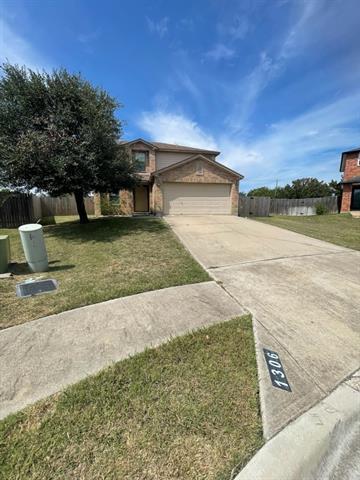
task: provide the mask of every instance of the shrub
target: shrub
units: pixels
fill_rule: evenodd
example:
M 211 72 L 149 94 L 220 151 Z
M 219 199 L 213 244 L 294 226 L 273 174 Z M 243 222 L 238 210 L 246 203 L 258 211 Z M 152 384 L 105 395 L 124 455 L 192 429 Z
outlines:
M 316 215 L 323 215 L 328 213 L 328 209 L 327 208 L 324 204 L 320 203 L 319 203 L 315 205 L 316 209 Z
M 106 195 L 101 195 L 101 211 L 102 215 L 106 216 L 119 215 L 121 214 L 121 211 L 119 199 L 117 201 L 110 198 L 109 197 L 109 196 L 105 194 Z
M 40 223 L 40 224 L 44 226 L 51 225 L 57 224 L 54 216 L 52 215 L 50 216 L 46 216 L 41 218 Z

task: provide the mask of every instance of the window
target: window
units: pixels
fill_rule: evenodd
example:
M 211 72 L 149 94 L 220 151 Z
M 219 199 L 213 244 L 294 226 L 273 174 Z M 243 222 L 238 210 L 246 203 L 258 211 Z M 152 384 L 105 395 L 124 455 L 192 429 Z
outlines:
M 360 151 L 358 155 L 357 166 L 360 166 Z
M 196 164 L 196 175 L 203 175 L 203 165 L 201 161 L 198 161 Z
M 110 204 L 117 205 L 119 205 L 120 201 L 119 194 L 119 192 L 113 192 L 109 194 L 109 200 Z
M 148 156 L 148 152 L 144 151 L 134 151 L 133 154 L 133 158 L 137 172 L 145 172 L 147 164 Z

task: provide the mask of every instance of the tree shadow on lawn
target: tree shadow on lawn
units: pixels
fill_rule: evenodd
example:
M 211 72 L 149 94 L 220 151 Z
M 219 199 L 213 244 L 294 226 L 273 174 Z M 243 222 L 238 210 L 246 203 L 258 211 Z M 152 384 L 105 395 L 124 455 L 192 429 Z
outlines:
M 123 236 L 141 233 L 159 233 L 168 229 L 168 226 L 162 221 L 154 217 L 141 218 L 125 217 L 115 217 L 105 218 L 91 219 L 88 224 L 81 224 L 77 221 L 63 223 L 44 227 L 44 231 L 47 237 L 57 237 L 60 239 L 69 240 L 80 243 L 87 242 L 111 242 Z

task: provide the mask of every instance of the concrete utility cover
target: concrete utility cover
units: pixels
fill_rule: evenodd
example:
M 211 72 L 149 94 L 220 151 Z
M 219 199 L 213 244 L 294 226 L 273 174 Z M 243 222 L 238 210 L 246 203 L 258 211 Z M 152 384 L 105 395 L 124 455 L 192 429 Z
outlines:
M 325 396 L 360 366 L 360 253 L 253 220 L 229 216 L 182 217 L 167 217 L 167 220 L 189 250 L 206 267 L 216 280 L 221 281 L 226 290 L 254 315 L 260 383 L 265 438 L 271 437 L 285 425 Z M 277 352 L 293 392 L 283 391 L 273 386 L 264 357 L 263 348 Z

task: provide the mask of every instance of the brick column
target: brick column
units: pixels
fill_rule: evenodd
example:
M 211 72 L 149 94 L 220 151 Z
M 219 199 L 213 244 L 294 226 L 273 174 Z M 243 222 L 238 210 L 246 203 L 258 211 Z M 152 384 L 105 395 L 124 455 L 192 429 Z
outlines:
M 151 173 L 155 171 L 156 169 L 156 162 L 155 151 L 153 150 L 149 150 L 148 154 L 149 156 L 149 163 L 147 171 Z
M 101 197 L 100 193 L 96 192 L 94 196 L 94 213 L 96 217 L 101 216 Z
M 119 191 L 120 203 L 120 210 L 123 215 L 132 215 L 134 211 L 134 209 L 133 192 L 128 190 L 121 190 Z
M 351 201 L 352 189 L 352 185 L 350 184 L 343 184 L 343 189 L 341 205 L 341 213 L 351 212 L 350 211 Z
M 163 213 L 163 197 L 159 180 L 157 178 L 153 186 L 153 196 L 152 194 L 153 202 L 153 213 L 157 215 L 162 215 Z
M 238 215 L 239 195 L 239 183 L 237 180 L 236 182 L 232 184 L 231 189 L 231 194 L 230 192 L 231 200 L 231 214 L 236 216 Z

